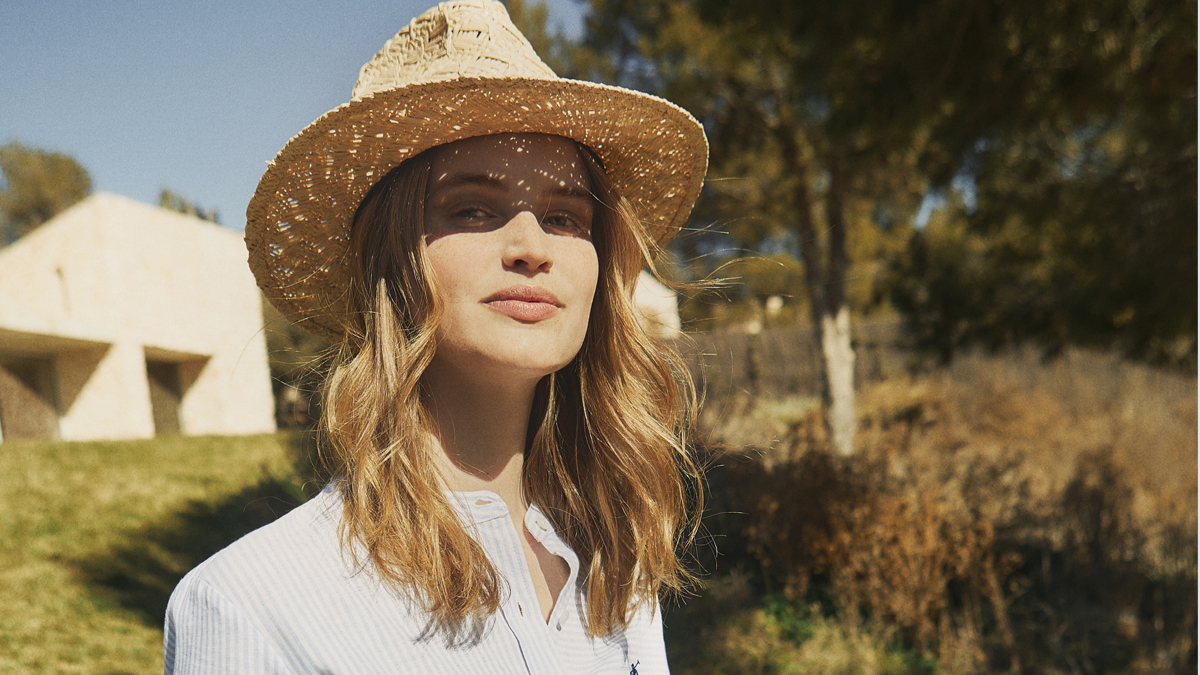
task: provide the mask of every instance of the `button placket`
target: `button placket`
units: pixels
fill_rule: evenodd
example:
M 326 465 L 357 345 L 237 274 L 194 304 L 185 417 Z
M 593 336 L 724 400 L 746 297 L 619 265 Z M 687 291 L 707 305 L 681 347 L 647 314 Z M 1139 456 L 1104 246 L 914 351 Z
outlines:
M 554 647 L 558 615 L 552 615 L 550 624 L 546 622 L 542 614 L 531 582 L 524 582 L 529 576 L 523 553 L 521 527 L 515 528 L 506 505 L 498 496 L 489 491 L 446 493 L 456 508 L 464 525 L 484 548 L 507 582 L 507 589 L 499 613 L 520 650 L 541 654 L 547 658 L 525 663 L 533 675 L 554 675 L 565 671 L 559 666 L 557 652 Z M 550 541 L 556 541 L 550 522 L 535 511 L 525 521 L 525 526 L 539 541 L 548 536 Z M 530 605 L 530 612 L 524 612 L 524 605 Z
M 553 623 L 556 632 L 562 632 L 569 621 L 571 616 L 570 608 L 563 608 L 558 614 Z
M 532 511 L 526 523 L 534 537 L 551 553 L 564 559 L 570 569 L 568 581 L 561 592 L 549 621 L 543 624 L 551 636 L 561 635 L 571 620 L 571 611 L 574 606 L 570 598 L 563 598 L 564 594 L 574 594 L 579 565 L 577 557 L 562 541 L 557 535 L 547 516 L 537 511 Z

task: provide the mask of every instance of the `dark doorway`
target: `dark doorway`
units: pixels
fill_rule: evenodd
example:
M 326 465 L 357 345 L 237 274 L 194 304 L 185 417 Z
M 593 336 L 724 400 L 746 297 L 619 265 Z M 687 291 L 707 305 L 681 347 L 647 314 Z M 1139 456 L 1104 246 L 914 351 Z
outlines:
M 147 360 L 146 365 L 154 425 L 156 435 L 179 435 L 182 431 L 180 412 L 183 393 L 182 389 L 179 364 L 174 362 Z
M 59 424 L 57 382 L 53 358 L 49 356 L 0 356 L 0 432 L 4 440 L 35 439 L 57 439 L 59 434 Z

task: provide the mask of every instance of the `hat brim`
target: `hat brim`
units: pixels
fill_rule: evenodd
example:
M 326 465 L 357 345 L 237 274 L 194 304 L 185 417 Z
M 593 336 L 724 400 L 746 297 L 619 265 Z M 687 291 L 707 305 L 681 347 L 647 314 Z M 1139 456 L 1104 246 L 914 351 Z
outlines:
M 267 168 L 248 207 L 246 233 L 250 267 L 267 297 L 285 316 L 311 332 L 336 339 L 343 335 L 349 282 L 346 261 L 351 220 L 361 200 L 378 180 L 406 159 L 433 147 L 466 138 L 503 133 L 546 133 L 571 138 L 595 150 L 618 192 L 630 201 L 650 240 L 661 246 L 674 237 L 687 218 L 699 194 L 707 166 L 707 142 L 701 126 L 689 113 L 664 99 L 617 87 L 566 79 L 498 78 L 464 78 L 411 85 L 355 100 L 328 112 L 291 139 Z

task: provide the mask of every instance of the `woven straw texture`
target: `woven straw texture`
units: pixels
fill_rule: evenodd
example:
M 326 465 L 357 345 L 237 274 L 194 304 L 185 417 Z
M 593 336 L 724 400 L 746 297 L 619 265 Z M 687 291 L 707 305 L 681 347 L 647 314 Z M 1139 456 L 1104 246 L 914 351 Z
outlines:
M 350 223 L 357 206 L 375 182 L 406 159 L 430 148 L 465 138 L 502 133 L 549 133 L 575 139 L 596 151 L 617 189 L 631 201 L 651 239 L 661 245 L 671 239 L 686 220 L 699 193 L 707 165 L 707 145 L 702 128 L 686 111 L 663 99 L 625 89 L 559 78 L 541 61 L 498 2 L 463 0 L 442 4 L 411 21 L 362 68 L 351 101 L 322 116 L 290 140 L 267 169 L 247 210 L 246 236 L 250 266 L 269 300 L 287 317 L 309 331 L 336 340 L 343 336 L 348 282 L 346 258 Z

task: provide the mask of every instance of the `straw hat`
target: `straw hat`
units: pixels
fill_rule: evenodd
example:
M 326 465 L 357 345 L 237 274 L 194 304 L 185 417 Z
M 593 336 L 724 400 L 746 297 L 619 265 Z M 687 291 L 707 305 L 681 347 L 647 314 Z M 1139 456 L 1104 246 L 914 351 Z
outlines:
M 269 165 L 247 209 L 246 237 L 250 267 L 269 300 L 288 318 L 313 333 L 338 340 L 343 334 L 349 281 L 346 260 L 350 224 L 357 207 L 374 183 L 406 159 L 427 149 L 466 138 L 501 133 L 548 133 L 574 139 L 594 150 L 620 193 L 630 200 L 651 240 L 661 245 L 672 239 L 687 218 L 699 193 L 707 164 L 707 143 L 701 125 L 686 111 L 663 99 L 622 88 L 560 78 L 543 63 L 497 1 L 459 0 L 443 3 L 412 20 L 362 68 L 350 102 L 327 113 L 292 138 Z

